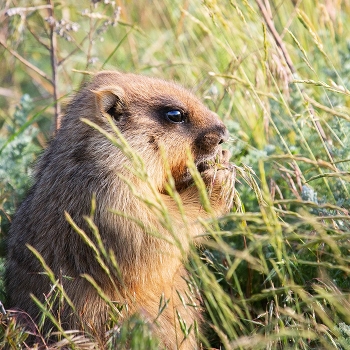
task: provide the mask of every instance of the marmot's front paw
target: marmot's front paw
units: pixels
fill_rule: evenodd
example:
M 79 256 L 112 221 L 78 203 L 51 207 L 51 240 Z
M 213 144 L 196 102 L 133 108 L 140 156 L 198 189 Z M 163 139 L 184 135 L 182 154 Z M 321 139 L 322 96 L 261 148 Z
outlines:
M 229 165 L 229 162 L 231 155 L 230 151 L 226 150 L 222 150 L 217 154 L 218 159 L 217 163 L 223 165 Z
M 220 150 L 215 160 L 211 165 L 203 172 L 201 174 L 208 191 L 210 198 L 211 204 L 214 210 L 223 213 L 229 211 L 232 206 L 234 191 L 235 176 L 234 171 L 234 167 L 229 161 L 231 155 L 229 151 L 225 150 Z
M 220 149 L 216 156 L 211 160 L 204 163 L 199 169 L 201 172 L 202 177 L 207 187 L 211 188 L 215 185 L 221 186 L 225 181 L 226 177 L 230 177 L 230 174 L 232 174 L 233 167 L 229 162 L 231 154 L 228 150 L 224 150 Z

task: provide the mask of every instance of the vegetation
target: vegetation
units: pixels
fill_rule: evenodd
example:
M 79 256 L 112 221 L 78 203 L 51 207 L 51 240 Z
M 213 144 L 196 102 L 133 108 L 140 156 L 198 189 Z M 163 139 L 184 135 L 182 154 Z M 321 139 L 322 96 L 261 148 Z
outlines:
M 30 186 L 33 163 L 58 125 L 61 113 L 68 98 L 88 77 L 87 73 L 107 69 L 116 69 L 176 80 L 194 91 L 210 108 L 218 113 L 230 130 L 231 138 L 227 146 L 237 167 L 235 206 L 230 214 L 207 226 L 211 240 L 194 252 L 188 267 L 193 279 L 188 283 L 200 294 L 205 316 L 205 330 L 199 335 L 203 348 L 246 349 L 350 349 L 350 215 L 349 179 L 350 173 L 350 25 L 350 5 L 348 1 L 322 0 L 286 1 L 208 0 L 102 1 L 4 0 L 0 6 L 0 215 L 2 247 L 16 207 Z M 135 316 L 119 327 L 112 326 L 106 348 L 157 349 L 147 324 Z M 28 334 L 11 315 L 1 310 L 0 347 L 15 349 L 25 348 Z M 63 339 L 54 346 L 76 349 L 96 347 L 93 339 L 74 333 L 61 333 Z M 195 327 L 182 324 L 183 333 L 196 331 Z M 5 301 L 4 285 L 0 278 L 0 300 Z M 4 249 L 1 249 L 1 270 L 4 264 Z M 116 325 L 118 320 L 111 317 L 111 323 Z

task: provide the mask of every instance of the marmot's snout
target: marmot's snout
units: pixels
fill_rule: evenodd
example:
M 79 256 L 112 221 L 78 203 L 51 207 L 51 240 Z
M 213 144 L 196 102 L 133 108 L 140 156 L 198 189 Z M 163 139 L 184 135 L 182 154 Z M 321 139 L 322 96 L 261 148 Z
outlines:
M 229 133 L 226 127 L 223 127 L 223 130 L 220 141 L 219 140 L 219 144 L 221 144 L 225 142 L 229 139 Z
M 228 131 L 224 125 L 220 125 L 213 128 L 211 128 L 211 129 L 201 133 L 197 138 L 195 143 L 196 143 L 197 148 L 201 150 L 201 152 L 210 153 L 214 152 L 216 151 L 218 146 L 227 141 L 229 137 L 229 135 Z

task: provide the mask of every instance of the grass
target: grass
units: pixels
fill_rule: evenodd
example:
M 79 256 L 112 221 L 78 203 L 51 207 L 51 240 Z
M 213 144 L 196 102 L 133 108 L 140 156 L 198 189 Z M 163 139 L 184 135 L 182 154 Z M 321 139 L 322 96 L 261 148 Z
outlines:
M 46 1 L 7 1 L 0 5 L 0 87 L 0 200 L 1 240 L 3 245 L 11 218 L 29 186 L 33 163 L 51 135 L 54 116 L 58 117 L 60 109 L 52 104 L 56 95 L 62 108 L 66 99 L 87 77 L 80 72 L 116 69 L 176 80 L 191 89 L 213 110 L 217 112 L 230 130 L 231 136 L 227 146 L 237 167 L 236 204 L 231 213 L 206 228 L 210 238 L 205 246 L 193 252 L 188 267 L 192 277 L 190 285 L 201 293 L 206 328 L 200 339 L 204 347 L 234 349 L 350 349 L 349 209 L 350 113 L 349 85 L 350 31 L 348 24 L 350 9 L 348 2 L 296 1 L 189 1 L 117 2 L 121 7 L 120 13 L 110 4 L 82 1 L 78 4 L 67 0 L 55 3 L 53 15 L 57 22 L 56 32 L 51 30 L 45 18 L 49 15 Z M 110 336 L 107 348 L 129 346 L 134 349 L 157 348 L 157 342 L 151 336 L 147 325 L 135 317 Z M 1 315 L 1 346 L 16 349 L 24 348 L 26 333 L 11 316 Z M 94 340 L 74 335 L 63 336 L 61 345 L 79 349 L 93 346 Z M 7 12 L 10 8 L 30 7 L 35 9 Z M 190 331 L 185 324 L 182 332 Z

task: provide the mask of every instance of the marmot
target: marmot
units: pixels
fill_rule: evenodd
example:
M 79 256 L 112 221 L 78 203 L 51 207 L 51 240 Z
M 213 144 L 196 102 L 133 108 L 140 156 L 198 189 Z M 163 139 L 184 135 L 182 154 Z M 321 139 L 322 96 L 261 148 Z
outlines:
M 62 283 L 64 290 L 75 306 L 75 312 L 68 306 L 55 302 L 52 310 L 64 329 L 78 329 L 103 337 L 107 328 L 109 306 L 83 274 L 91 276 L 104 294 L 112 301 L 127 305 L 128 314 L 137 312 L 151 322 L 155 320 L 153 328 L 165 348 L 172 349 L 193 349 L 197 347 L 193 329 L 185 340 L 177 321 L 177 311 L 189 326 L 200 319 L 200 312 L 192 307 L 185 307 L 179 297 L 179 293 L 185 296 L 188 287 L 186 282 L 187 274 L 183 262 L 194 238 L 204 234 L 204 228 L 198 224 L 198 217 L 207 218 L 214 214 L 219 216 L 228 211 L 232 200 L 232 186 L 223 183 L 232 183 L 232 170 L 229 165 L 230 152 L 222 150 L 221 144 L 228 139 L 228 131 L 219 118 L 188 91 L 175 83 L 133 74 L 126 74 L 114 71 L 104 71 L 95 75 L 91 82 L 76 95 L 68 106 L 60 128 L 39 161 L 35 172 L 34 185 L 16 213 L 8 236 L 7 287 L 10 307 L 24 311 L 38 321 L 38 308 L 30 297 L 30 292 L 43 303 L 52 286 L 39 261 L 28 248 L 27 244 L 35 248 Z M 105 249 L 115 257 L 119 272 L 100 255 L 107 267 L 97 262 L 94 250 L 82 239 L 65 217 L 65 211 L 97 246 L 96 240 L 85 218 L 90 215 L 93 195 L 96 203 L 93 218 Z M 101 129 L 117 138 L 114 129 L 116 125 L 122 137 L 143 161 L 149 183 L 135 175 L 128 155 L 102 134 Z M 190 153 L 208 189 L 212 211 L 209 215 L 202 206 L 188 166 Z M 167 189 L 170 172 L 182 202 L 182 212 Z M 169 215 L 172 229 L 159 220 L 159 206 L 148 204 L 161 202 Z M 169 300 L 167 307 L 158 316 L 160 300 Z M 120 318 L 127 317 L 126 311 L 122 310 Z M 222 166 L 214 167 L 215 158 Z M 95 128 L 88 125 L 87 120 L 95 124 Z M 105 271 L 110 270 L 110 277 Z

